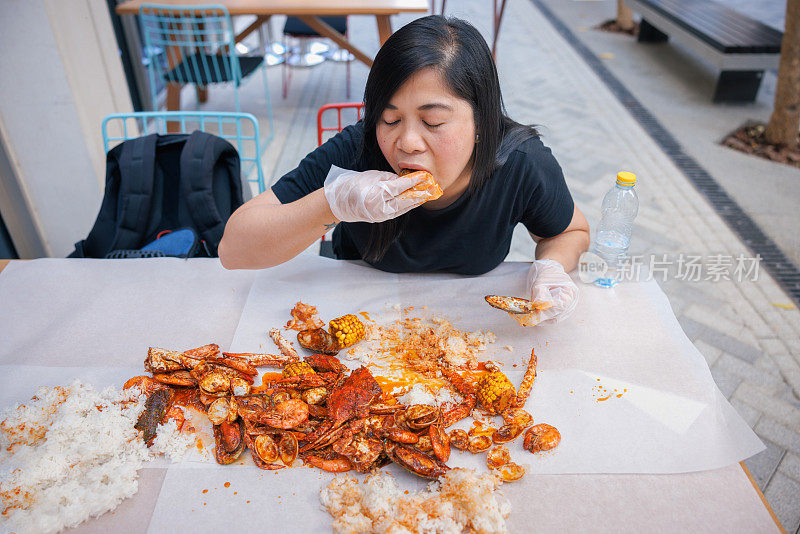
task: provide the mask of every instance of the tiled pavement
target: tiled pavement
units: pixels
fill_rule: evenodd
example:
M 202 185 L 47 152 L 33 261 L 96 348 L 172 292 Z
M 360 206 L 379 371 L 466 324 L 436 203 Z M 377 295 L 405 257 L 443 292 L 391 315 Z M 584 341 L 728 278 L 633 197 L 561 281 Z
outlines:
M 707 261 L 713 255 L 750 257 L 749 251 L 601 81 L 530 1 L 509 1 L 499 45 L 498 64 L 506 105 L 511 116 L 520 121 L 539 125 L 544 139 L 561 164 L 573 195 L 593 226 L 598 222 L 601 199 L 619 169 L 634 170 L 639 176 L 640 207 L 630 253 L 642 256 L 646 265 L 650 256 L 700 255 Z M 760 271 L 757 280 L 686 281 L 675 278 L 674 264 L 669 277 L 660 283 L 686 333 L 707 360 L 719 388 L 767 445 L 767 450 L 745 462 L 788 532 L 800 532 L 800 315 L 797 309 L 784 309 L 791 301 L 765 272 Z M 292 168 L 315 144 L 315 112 L 322 103 L 360 99 L 367 71 L 360 63 L 352 66 L 353 95 L 348 100 L 344 93 L 344 65 L 327 63 L 313 69 L 294 72 L 289 99 L 281 102 L 279 66 L 269 72 L 279 138 L 267 149 L 264 166 L 268 183 Z M 481 0 L 463 0 L 448 4 L 448 15 L 465 17 L 490 37 L 491 3 Z M 364 50 L 373 55 L 377 48 L 377 34 L 373 18 L 351 16 L 351 36 Z M 517 231 L 508 260 L 530 260 L 533 244 L 522 228 Z M 254 82 L 244 88 L 244 110 L 259 114 L 257 109 L 247 110 L 248 94 L 254 98 L 261 89 Z M 395 29 L 410 20 L 411 16 L 393 17 Z

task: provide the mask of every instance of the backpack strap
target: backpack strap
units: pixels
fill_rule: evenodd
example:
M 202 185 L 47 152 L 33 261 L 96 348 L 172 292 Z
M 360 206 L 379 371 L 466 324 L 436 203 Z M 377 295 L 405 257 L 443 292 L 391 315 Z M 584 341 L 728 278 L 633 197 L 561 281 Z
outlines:
M 119 172 L 119 154 L 123 147 L 119 145 L 109 151 L 106 156 L 106 179 L 104 194 L 99 212 L 94 224 L 86 239 L 82 240 L 75 244 L 75 250 L 67 257 L 74 258 L 100 258 L 107 253 L 116 233 L 116 219 L 118 211 L 118 198 L 120 177 Z
M 137 138 L 125 142 L 119 159 L 120 175 L 120 186 L 116 234 L 110 250 L 123 249 L 138 249 L 141 245 L 142 236 L 145 235 L 149 221 L 154 190 L 154 181 L 157 134 L 152 134 L 147 136 Z
M 241 181 L 238 171 L 238 155 L 232 145 L 224 140 L 205 132 L 195 131 L 189 137 L 181 153 L 180 170 L 180 188 L 181 196 L 188 205 L 190 215 L 200 237 L 209 247 L 215 257 L 217 246 L 222 237 L 229 212 L 223 217 L 215 199 L 213 187 L 216 168 L 221 159 L 235 158 L 235 176 L 231 177 L 228 184 L 235 198 L 239 199 L 236 207 L 241 204 Z

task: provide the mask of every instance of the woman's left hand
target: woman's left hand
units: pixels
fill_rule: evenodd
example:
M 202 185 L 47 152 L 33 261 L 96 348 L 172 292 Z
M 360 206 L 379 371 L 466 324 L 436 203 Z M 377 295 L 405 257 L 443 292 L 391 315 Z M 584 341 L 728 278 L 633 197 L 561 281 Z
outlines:
M 565 271 L 561 264 L 556 261 L 548 259 L 534 260 L 527 275 L 527 292 L 533 302 L 551 305 L 535 314 L 526 314 L 527 317 L 514 317 L 524 326 L 533 326 L 537 324 L 553 324 L 564 320 L 572 314 L 577 304 L 578 298 L 578 289 L 576 285 Z

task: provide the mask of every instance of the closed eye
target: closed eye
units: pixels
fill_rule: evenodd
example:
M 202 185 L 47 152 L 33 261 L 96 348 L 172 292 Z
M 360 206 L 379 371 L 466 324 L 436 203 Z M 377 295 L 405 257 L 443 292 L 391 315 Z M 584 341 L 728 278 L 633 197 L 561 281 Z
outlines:
M 432 128 L 436 128 L 440 126 L 445 123 L 433 124 L 429 124 L 428 122 L 424 121 L 423 122 L 427 127 Z
M 392 126 L 398 124 L 400 121 L 400 119 L 397 119 L 396 121 L 390 122 L 386 120 L 382 121 L 387 125 Z

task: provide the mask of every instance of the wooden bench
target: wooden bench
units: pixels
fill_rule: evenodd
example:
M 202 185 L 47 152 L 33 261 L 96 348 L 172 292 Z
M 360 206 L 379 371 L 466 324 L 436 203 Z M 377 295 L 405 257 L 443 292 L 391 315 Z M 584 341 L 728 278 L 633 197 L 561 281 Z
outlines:
M 765 69 L 777 69 L 783 33 L 745 15 L 710 0 L 625 0 L 627 5 L 642 16 L 638 38 L 639 42 L 664 42 L 671 37 L 689 47 L 701 57 L 721 70 L 713 97 L 714 102 L 751 102 L 755 100 Z

